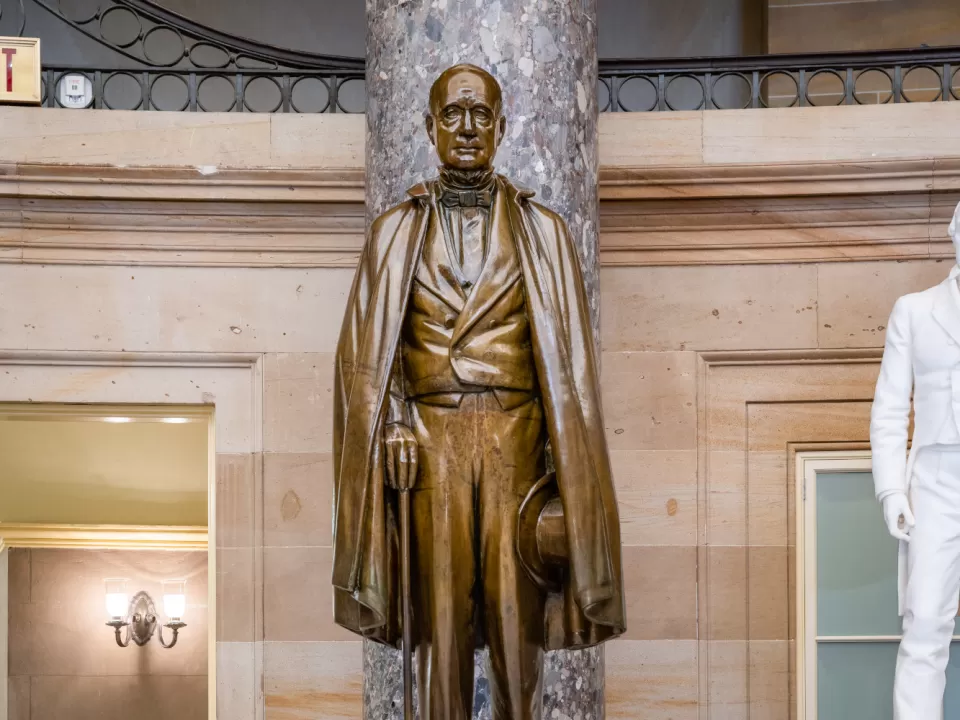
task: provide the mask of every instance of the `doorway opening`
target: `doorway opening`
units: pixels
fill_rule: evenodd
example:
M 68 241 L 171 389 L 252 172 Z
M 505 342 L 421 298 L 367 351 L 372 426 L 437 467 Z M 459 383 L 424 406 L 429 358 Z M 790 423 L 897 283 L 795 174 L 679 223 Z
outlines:
M 215 537 L 214 414 L 213 406 L 68 405 L 13 403 L 0 405 L 0 720 L 50 720 L 61 717 L 128 717 L 186 720 L 215 717 L 216 679 L 216 562 L 210 538 Z

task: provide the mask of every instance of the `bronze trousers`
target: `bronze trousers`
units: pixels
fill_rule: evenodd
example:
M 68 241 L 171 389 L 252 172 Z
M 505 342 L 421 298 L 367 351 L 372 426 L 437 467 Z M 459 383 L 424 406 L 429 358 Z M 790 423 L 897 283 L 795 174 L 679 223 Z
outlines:
M 419 444 L 419 477 L 412 496 L 414 604 L 418 636 L 417 659 L 421 719 L 428 720 L 471 720 L 474 694 L 474 651 L 480 642 L 489 648 L 488 672 L 494 720 L 541 720 L 545 597 L 519 564 L 516 541 L 519 507 L 529 490 L 544 472 L 545 426 L 540 398 L 528 399 L 516 408 L 489 392 L 464 394 L 458 403 L 435 396 L 412 402 L 413 430 Z

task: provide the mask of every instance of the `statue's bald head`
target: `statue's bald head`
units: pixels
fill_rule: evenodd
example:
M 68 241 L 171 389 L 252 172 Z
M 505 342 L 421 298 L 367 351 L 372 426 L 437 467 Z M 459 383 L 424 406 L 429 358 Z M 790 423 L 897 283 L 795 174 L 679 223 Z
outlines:
M 451 102 L 466 95 L 471 95 L 484 102 L 499 116 L 502 111 L 502 90 L 496 79 L 486 70 L 471 64 L 458 64 L 443 71 L 433 84 L 430 93 L 430 112 L 435 115 Z
M 474 65 L 463 64 L 452 67 L 440 74 L 430 90 L 430 111 L 426 118 L 426 130 L 445 167 L 461 170 L 476 171 L 489 169 L 505 132 L 505 119 L 502 112 L 502 92 L 499 84 L 491 74 Z

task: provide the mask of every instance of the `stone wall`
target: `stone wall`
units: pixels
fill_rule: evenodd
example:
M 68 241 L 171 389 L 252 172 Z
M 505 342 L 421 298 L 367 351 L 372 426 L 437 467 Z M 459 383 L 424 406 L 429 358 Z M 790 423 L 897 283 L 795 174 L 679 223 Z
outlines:
M 766 0 L 768 24 L 768 52 L 775 53 L 851 52 L 960 44 L 960 5 L 951 0 L 832 0 Z
M 787 718 L 792 703 L 793 573 L 792 454 L 800 447 L 867 442 L 867 419 L 887 315 L 897 295 L 931 285 L 947 275 L 952 249 L 945 229 L 960 194 L 960 104 L 886 106 L 603 116 L 600 123 L 603 398 L 622 515 L 629 632 L 606 650 L 609 718 Z M 330 607 L 332 356 L 363 229 L 363 119 L 359 117 L 286 117 L 0 109 L 6 139 L 0 158 L 0 400 L 216 403 L 218 467 L 218 691 L 221 717 L 239 720 L 360 717 L 361 643 L 332 624 Z
M 207 645 L 207 557 L 205 552 L 106 551 L 55 549 L 10 549 L 9 560 L 9 720 L 44 720 L 66 717 L 76 720 L 123 720 L 132 717 L 144 720 L 200 720 L 207 717 Z M 162 579 L 187 579 L 186 627 L 181 633 L 175 648 L 162 649 L 156 635 L 146 646 L 117 647 L 112 629 L 105 626 L 106 618 L 104 578 L 128 577 L 128 593 L 148 591 L 162 614 Z
M 855 52 L 955 45 L 960 45 L 960 5 L 952 0 L 805 0 L 765 0 L 767 20 L 767 53 L 788 53 Z M 913 102 L 939 100 L 942 94 L 940 77 L 932 70 L 924 67 L 904 70 L 902 81 L 906 99 Z M 892 102 L 892 79 L 879 70 L 856 73 L 854 81 L 857 100 L 864 104 L 880 104 Z M 808 92 L 810 104 L 825 106 L 841 103 L 844 96 L 844 79 L 829 73 L 821 73 L 810 78 Z M 790 105 L 797 93 L 796 82 L 774 74 L 763 89 L 771 107 Z M 954 78 L 951 84 L 954 94 L 960 92 L 960 79 Z

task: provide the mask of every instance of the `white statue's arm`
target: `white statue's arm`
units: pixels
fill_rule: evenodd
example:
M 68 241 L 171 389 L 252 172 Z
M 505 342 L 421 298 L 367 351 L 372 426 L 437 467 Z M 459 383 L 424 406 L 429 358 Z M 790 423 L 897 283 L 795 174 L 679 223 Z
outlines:
M 884 353 L 872 410 L 871 429 L 871 445 L 873 456 L 873 472 L 877 497 L 883 504 L 884 517 L 890 534 L 899 539 L 907 539 L 914 522 L 907 496 L 907 448 L 913 379 L 910 320 L 909 310 L 905 299 L 901 298 L 896 304 L 889 319 Z

